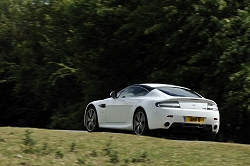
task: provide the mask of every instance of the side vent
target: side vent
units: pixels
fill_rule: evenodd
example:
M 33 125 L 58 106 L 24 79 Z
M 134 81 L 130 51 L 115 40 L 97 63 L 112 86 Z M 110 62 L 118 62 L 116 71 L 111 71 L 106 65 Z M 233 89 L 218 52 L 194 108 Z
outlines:
M 102 108 L 105 108 L 106 106 L 106 104 L 99 104 L 98 106 Z

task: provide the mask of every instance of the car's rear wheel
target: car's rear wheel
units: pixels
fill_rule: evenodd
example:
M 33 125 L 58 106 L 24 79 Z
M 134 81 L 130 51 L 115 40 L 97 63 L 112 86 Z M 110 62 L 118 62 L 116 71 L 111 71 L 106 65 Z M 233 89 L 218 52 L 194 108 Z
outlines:
M 98 119 L 95 107 L 92 106 L 88 108 L 85 113 L 84 120 L 85 126 L 87 130 L 87 131 L 91 132 L 98 131 L 99 129 Z
M 199 140 L 204 141 L 213 141 L 215 139 L 216 135 L 216 133 L 208 133 L 210 134 L 206 134 L 202 136 L 200 136 Z
M 144 110 L 142 109 L 140 109 L 136 111 L 134 115 L 133 122 L 133 129 L 135 134 L 140 135 L 148 135 L 149 133 L 148 123 L 146 114 Z

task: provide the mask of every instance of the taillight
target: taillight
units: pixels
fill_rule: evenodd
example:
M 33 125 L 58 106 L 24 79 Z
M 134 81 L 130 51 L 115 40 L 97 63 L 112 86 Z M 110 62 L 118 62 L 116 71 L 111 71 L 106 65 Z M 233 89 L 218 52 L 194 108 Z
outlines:
M 162 102 L 159 102 L 155 104 L 157 108 L 158 107 L 162 107 L 175 108 L 180 108 L 180 105 L 178 101 L 166 101 Z
M 207 108 L 207 110 L 211 110 L 218 111 L 218 108 L 216 104 L 214 103 L 208 103 Z

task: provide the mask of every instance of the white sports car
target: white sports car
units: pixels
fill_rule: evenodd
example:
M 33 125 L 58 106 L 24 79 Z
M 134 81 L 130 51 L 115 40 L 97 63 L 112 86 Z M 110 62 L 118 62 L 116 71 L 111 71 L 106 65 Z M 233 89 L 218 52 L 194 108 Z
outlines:
M 129 86 L 118 92 L 114 91 L 110 93 L 111 97 L 103 100 L 94 101 L 88 104 L 84 113 L 84 125 L 89 132 L 96 131 L 100 128 L 114 129 L 129 130 L 134 131 L 135 134 L 140 135 L 147 135 L 152 130 L 163 129 L 169 132 L 179 132 L 195 134 L 202 140 L 213 140 L 218 132 L 220 123 L 220 117 L 217 105 L 213 100 L 206 99 L 197 93 L 187 88 L 174 85 L 147 83 L 149 84 L 136 84 Z

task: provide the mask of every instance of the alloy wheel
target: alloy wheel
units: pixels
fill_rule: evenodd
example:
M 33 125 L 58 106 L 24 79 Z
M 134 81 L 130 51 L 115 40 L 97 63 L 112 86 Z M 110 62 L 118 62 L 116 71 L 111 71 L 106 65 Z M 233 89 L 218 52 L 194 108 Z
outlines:
M 134 132 L 138 135 L 142 135 L 144 132 L 146 125 L 147 121 L 146 123 L 146 118 L 144 112 L 140 111 L 138 112 L 137 112 L 134 118 Z
M 88 131 L 92 131 L 96 130 L 97 126 L 96 127 L 97 123 L 97 117 L 96 112 L 94 108 L 89 108 L 86 113 L 85 118 L 85 125 Z

